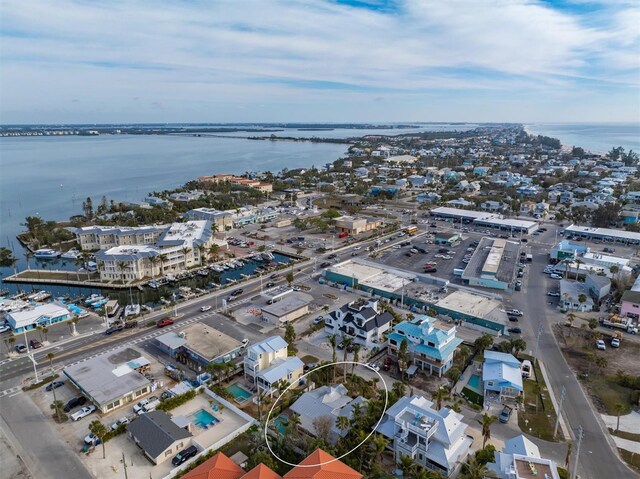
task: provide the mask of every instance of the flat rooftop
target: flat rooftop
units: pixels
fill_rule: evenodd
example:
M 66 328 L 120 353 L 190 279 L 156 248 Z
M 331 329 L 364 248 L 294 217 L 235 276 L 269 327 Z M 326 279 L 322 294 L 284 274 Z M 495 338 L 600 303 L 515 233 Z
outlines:
M 185 334 L 187 342 L 186 347 L 207 360 L 211 361 L 220 356 L 223 356 L 240 347 L 243 343 L 213 328 L 202 323 L 196 322 L 181 330 Z
M 431 214 L 439 215 L 443 215 L 460 218 L 475 219 L 479 219 L 498 218 L 495 214 L 484 212 L 468 210 L 461 209 L 448 207 L 440 207 L 430 210 Z
M 480 225 L 484 224 L 491 225 L 495 225 L 508 227 L 523 228 L 529 229 L 537 225 L 537 223 L 533 221 L 522 220 L 505 218 L 492 217 L 487 219 L 478 219 L 473 222 Z
M 564 229 L 565 232 L 582 234 L 599 237 L 609 237 L 635 241 L 636 242 L 640 242 L 640 233 L 633 232 L 615 229 L 588 227 L 572 225 Z
M 493 238 L 483 237 L 466 267 L 462 276 L 464 279 L 479 278 L 488 278 L 492 277 L 504 283 L 511 283 L 514 276 L 516 267 L 519 262 L 520 243 L 501 239 Z
M 376 275 L 380 274 L 385 271 L 381 268 L 352 261 L 347 261 L 334 265 L 329 268 L 333 273 L 355 278 L 360 283 L 369 279 Z
M 75 384 L 89 395 L 99 404 L 106 404 L 127 394 L 150 384 L 149 380 L 134 369 L 141 366 L 148 365 L 149 361 L 141 355 L 139 351 L 127 347 L 109 352 L 67 367 L 63 369 L 63 373 L 72 380 Z
M 505 324 L 507 323 L 507 317 L 501 302 L 495 299 L 461 290 L 457 290 L 435 303 L 437 306 L 451 310 L 456 312 Z
M 514 459 L 514 463 L 517 473 L 517 479 L 536 479 L 545 478 L 554 479 L 558 477 L 557 470 L 553 471 L 548 461 L 538 462 L 542 460 L 535 458 L 530 458 L 518 457 Z
M 262 307 L 262 311 L 277 317 L 281 317 L 308 306 L 313 300 L 312 296 L 305 293 L 301 293 L 292 293 L 284 297 L 281 300 L 269 305 Z

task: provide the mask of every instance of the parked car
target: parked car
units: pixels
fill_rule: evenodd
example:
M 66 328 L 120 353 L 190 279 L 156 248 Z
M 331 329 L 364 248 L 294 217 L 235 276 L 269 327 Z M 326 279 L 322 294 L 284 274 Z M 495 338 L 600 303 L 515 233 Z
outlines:
M 381 369 L 380 368 L 376 363 L 367 363 L 367 366 L 377 372 Z
M 85 396 L 77 396 L 68 401 L 66 405 L 64 406 L 63 411 L 66 413 L 70 412 L 73 409 L 78 406 L 84 405 L 85 404 L 87 400 Z
M 182 464 L 189 459 L 193 457 L 197 454 L 198 450 L 196 447 L 192 445 L 185 449 L 179 452 L 172 460 L 172 466 L 178 466 Z
M 127 424 L 130 422 L 128 416 L 127 418 L 126 416 L 119 419 L 110 426 L 111 428 L 111 430 L 116 430 L 117 428 L 123 424 Z
M 273 279 L 274 279 L 278 277 L 279 276 L 278 273 L 274 273 L 268 278 Z
M 316 325 L 320 323 L 324 320 L 324 317 L 322 315 L 317 317 L 313 320 L 313 324 Z
M 90 406 L 85 406 L 70 416 L 73 421 L 77 421 L 89 415 L 94 412 L 95 412 L 97 406 L 93 405 L 88 405 Z
M 155 410 L 160 403 L 160 401 L 157 396 L 153 396 L 149 398 L 148 398 L 147 402 L 141 407 L 143 408 L 138 409 L 137 414 L 140 415 L 150 412 Z
M 499 417 L 500 422 L 503 423 L 508 423 L 509 420 L 512 412 L 512 408 L 508 406 L 504 406 L 504 407 Z
M 100 444 L 101 444 L 101 440 L 96 436 L 92 433 L 89 433 L 84 439 L 84 443 L 88 445 L 91 445 L 96 446 Z
M 43 346 L 41 342 L 35 339 L 31 339 L 29 342 L 29 347 L 32 349 L 38 349 L 42 347 Z
M 105 334 L 108 335 L 124 330 L 124 324 L 120 323 L 118 323 L 111 326 L 105 330 Z
M 268 282 L 265 285 L 266 288 L 270 288 L 275 287 L 275 282 L 270 282 L 272 281 Z
M 213 308 L 209 305 L 205 305 L 200 308 L 201 312 L 205 312 L 210 310 Z
M 532 373 L 532 365 L 530 361 L 528 360 L 524 360 L 521 365 L 521 373 L 523 378 L 527 379 L 531 377 Z
M 21 343 L 19 345 L 18 343 L 15 347 L 16 352 L 20 353 L 24 353 L 27 352 L 27 346 Z
M 11 330 L 11 327 L 8 325 L 2 325 L 4 326 L 0 326 L 0 334 Z
M 175 320 L 176 319 L 170 318 L 166 318 L 159 321 L 158 320 L 157 327 L 160 328 L 161 328 L 174 324 Z
M 560 292 L 556 291 L 550 291 L 546 294 L 549 296 L 554 297 L 560 297 Z
M 437 268 L 435 267 L 425 267 L 424 272 L 427 273 L 433 273 L 437 272 Z
M 620 344 L 620 339 L 616 338 L 613 338 L 611 341 L 611 346 L 615 348 L 619 348 Z
M 520 319 L 516 316 L 510 315 L 508 315 L 508 320 L 511 322 L 518 322 L 519 320 Z
M 45 389 L 48 392 L 52 391 L 52 390 L 60 387 L 64 385 L 66 383 L 63 381 L 55 381 L 53 382 L 48 384 Z
M 550 278 L 553 279 L 558 280 L 562 280 L 563 278 L 563 276 L 559 274 L 553 273 L 551 275 L 550 273 Z
M 507 314 L 514 316 L 522 317 L 523 315 L 523 314 L 520 310 L 514 309 L 509 310 L 511 311 L 507 311 Z
M 522 282 L 518 280 L 515 284 L 515 291 L 521 291 L 522 287 Z
M 508 331 L 509 333 L 514 334 L 521 334 L 522 332 L 521 328 L 517 327 L 513 327 L 515 328 L 509 328 Z
M 597 340 L 596 342 L 596 346 L 598 350 L 606 350 L 606 345 L 604 341 L 602 340 Z
M 145 398 L 137 403 L 133 408 L 134 413 L 138 414 L 144 407 L 145 405 L 149 403 L 150 399 L 151 398 Z
M 244 291 L 242 288 L 238 288 L 240 289 L 235 290 L 230 293 L 231 296 L 237 296 L 241 295 Z

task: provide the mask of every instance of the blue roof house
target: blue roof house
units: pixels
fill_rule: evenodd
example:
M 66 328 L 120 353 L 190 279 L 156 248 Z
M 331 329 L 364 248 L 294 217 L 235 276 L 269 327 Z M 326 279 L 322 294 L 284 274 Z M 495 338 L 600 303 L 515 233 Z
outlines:
M 523 385 L 521 369 L 521 365 L 518 359 L 511 354 L 489 350 L 485 350 L 482 377 L 485 402 L 492 399 L 496 399 L 500 402 L 505 402 L 505 400 L 514 400 L 519 396 L 523 396 Z
M 462 343 L 461 339 L 456 337 L 456 326 L 426 315 L 420 315 L 410 321 L 404 321 L 396 325 L 388 336 L 388 351 L 390 355 L 397 356 L 402 341 L 406 339 L 408 343 L 408 350 L 412 356 L 413 364 L 417 369 L 441 376 L 447 372 L 453 365 L 453 355 L 458 346 Z

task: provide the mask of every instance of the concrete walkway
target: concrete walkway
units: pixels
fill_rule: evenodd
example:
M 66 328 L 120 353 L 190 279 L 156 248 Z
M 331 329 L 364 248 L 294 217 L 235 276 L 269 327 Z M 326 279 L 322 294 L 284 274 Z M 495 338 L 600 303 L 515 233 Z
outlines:
M 640 454 L 640 442 L 633 441 L 621 438 L 616 436 L 612 436 L 615 443 L 618 448 L 623 449 L 636 454 Z
M 640 432 L 640 413 L 636 411 L 632 411 L 631 413 L 620 417 L 620 431 L 639 434 Z M 602 419 L 608 428 L 609 427 L 615 429 L 617 425 L 617 416 L 613 416 L 601 414 Z

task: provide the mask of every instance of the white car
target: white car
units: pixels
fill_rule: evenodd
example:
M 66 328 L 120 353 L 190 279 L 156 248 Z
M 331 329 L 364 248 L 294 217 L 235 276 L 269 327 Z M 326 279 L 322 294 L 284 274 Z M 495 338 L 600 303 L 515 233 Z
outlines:
M 442 259 L 449 260 L 453 259 L 453 256 L 448 255 L 444 255 L 443 257 L 442 255 Z
M 620 344 L 620 339 L 616 338 L 613 338 L 611 341 L 611 346 L 615 348 L 619 348 Z
M 598 340 L 597 339 L 596 344 L 597 349 L 602 350 L 606 350 L 606 345 L 604 341 L 602 340 Z
M 353 249 L 357 251 L 361 249 L 361 246 L 357 246 L 353 248 Z
M 434 257 L 436 258 L 440 258 L 444 259 L 445 257 L 445 255 L 441 254 L 437 253 L 439 254 L 435 254 Z
M 99 444 L 99 438 L 92 433 L 91 433 L 85 437 L 84 440 L 85 444 L 90 445 L 95 445 Z
M 549 296 L 554 297 L 560 297 L 560 292 L 556 291 L 550 291 L 546 294 Z
M 0 327 L 0 333 L 3 333 L 8 331 L 12 329 L 11 328 L 9 325 L 5 325 Z
M 140 414 L 138 413 L 143 410 L 145 405 L 146 406 L 149 403 L 150 399 L 151 398 L 147 398 L 142 400 L 135 405 L 134 405 L 133 409 L 136 414 Z
M 507 314 L 514 316 L 518 316 L 519 317 L 523 316 L 523 314 L 521 311 L 516 309 L 514 309 L 507 311 Z
M 367 366 L 377 372 L 381 369 L 380 368 L 377 364 L 373 363 L 367 363 Z
M 201 312 L 203 312 L 211 310 L 213 308 L 209 305 L 205 305 L 200 308 Z
M 401 249 L 401 246 L 398 244 L 397 244 L 393 246 L 393 249 Z
M 550 278 L 553 279 L 558 280 L 562 280 L 564 276 L 554 273 L 550 275 Z
M 92 405 L 90 405 L 82 408 L 70 416 L 73 421 L 77 421 L 82 418 L 96 411 L 96 406 Z
M 119 419 L 110 426 L 112 430 L 117 430 L 120 425 L 129 423 L 129 418 L 125 416 Z

